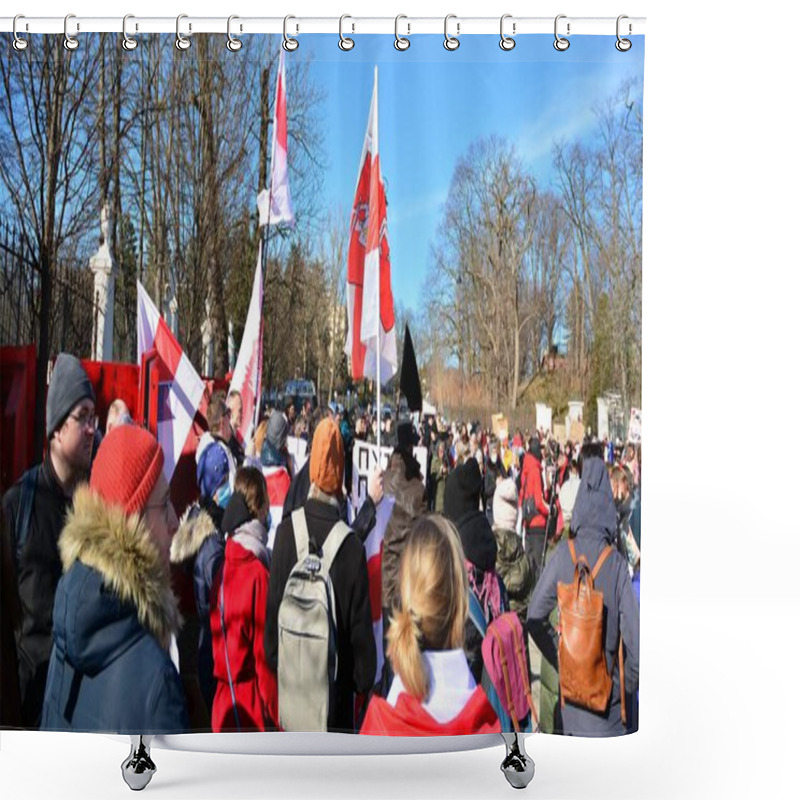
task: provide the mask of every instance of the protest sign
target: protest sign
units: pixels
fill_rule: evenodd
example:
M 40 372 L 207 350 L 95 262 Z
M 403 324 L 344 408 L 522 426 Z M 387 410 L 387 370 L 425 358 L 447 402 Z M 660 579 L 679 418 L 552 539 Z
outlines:
M 353 449 L 353 465 L 351 501 L 355 514 L 361 506 L 367 493 L 367 485 L 369 473 L 378 462 L 378 446 L 360 441 L 355 441 Z M 418 446 L 413 449 L 414 456 L 419 464 L 424 484 L 427 480 L 427 448 Z M 392 447 L 380 447 L 380 460 L 381 468 L 385 470 L 388 465 L 389 458 L 392 452 Z

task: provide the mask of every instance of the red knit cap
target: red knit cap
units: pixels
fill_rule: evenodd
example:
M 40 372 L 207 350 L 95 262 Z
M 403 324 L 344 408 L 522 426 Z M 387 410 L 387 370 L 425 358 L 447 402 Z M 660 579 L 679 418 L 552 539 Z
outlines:
M 155 438 L 149 431 L 134 425 L 123 425 L 113 428 L 101 443 L 92 466 L 90 487 L 109 503 L 121 506 L 128 516 L 143 509 L 160 476 L 164 462 L 163 450 Z

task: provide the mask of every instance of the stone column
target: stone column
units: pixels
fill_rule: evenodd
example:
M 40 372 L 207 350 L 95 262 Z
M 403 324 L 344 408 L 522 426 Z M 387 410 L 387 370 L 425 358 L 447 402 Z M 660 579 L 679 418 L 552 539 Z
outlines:
M 113 361 L 114 305 L 116 266 L 110 250 L 110 233 L 112 229 L 108 205 L 104 204 L 101 213 L 101 232 L 100 245 L 97 251 L 89 260 L 89 266 L 94 275 L 94 298 L 95 304 L 93 334 L 93 346 L 92 359 L 98 361 Z
M 598 422 L 597 435 L 600 440 L 606 439 L 608 437 L 609 429 L 609 419 L 608 414 L 609 410 L 607 398 L 598 396 L 597 401 Z
M 202 327 L 202 342 L 204 358 L 204 376 L 212 376 L 214 373 L 214 358 L 213 341 L 211 333 L 210 308 L 210 301 L 206 299 L 206 318 Z

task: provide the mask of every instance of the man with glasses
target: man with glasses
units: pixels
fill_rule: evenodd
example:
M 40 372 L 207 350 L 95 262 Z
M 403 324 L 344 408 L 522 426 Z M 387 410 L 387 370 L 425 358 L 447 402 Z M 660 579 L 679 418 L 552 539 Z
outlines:
M 14 556 L 21 612 L 21 624 L 16 633 L 23 726 L 38 729 L 52 643 L 52 615 L 56 587 L 63 571 L 58 544 L 67 513 L 71 509 L 73 494 L 79 483 L 88 480 L 97 421 L 94 389 L 79 360 L 72 355 L 61 353 L 57 358 L 49 384 L 46 405 L 46 423 L 47 445 L 42 463 L 28 470 L 4 496 L 2 502 L 4 525 L 3 536 L 8 538 Z

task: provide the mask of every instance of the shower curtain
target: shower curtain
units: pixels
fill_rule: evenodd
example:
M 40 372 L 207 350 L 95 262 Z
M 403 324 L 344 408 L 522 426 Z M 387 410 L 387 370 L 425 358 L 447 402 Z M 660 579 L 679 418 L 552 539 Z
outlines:
M 379 735 L 455 735 L 513 729 L 605 737 L 637 730 L 641 482 L 642 123 L 644 36 L 623 51 L 614 35 L 577 37 L 563 50 L 547 35 L 529 35 L 501 48 L 498 35 L 470 35 L 445 48 L 441 36 L 352 35 L 297 35 L 242 35 L 240 49 L 223 35 L 141 35 L 129 50 L 116 34 L 80 33 L 72 50 L 56 35 L 31 35 L 24 51 L 5 47 L 0 60 L 0 270 L 0 331 L 4 379 L 3 432 L 2 726 L 125 733 L 323 730 Z M 94 464 L 126 462 L 134 491 L 144 484 L 114 422 L 119 416 L 157 438 L 169 494 L 158 512 L 151 498 L 129 515 Z M 50 432 L 51 405 L 63 394 L 91 404 Z M 164 513 L 171 543 L 169 565 L 156 545 L 149 513 Z M 63 352 L 81 361 L 55 391 L 52 361 Z M 74 424 L 92 445 L 85 464 L 64 438 Z M 582 690 L 591 653 L 603 690 Z M 352 531 L 333 549 L 335 523 L 342 518 Z M 576 661 L 579 687 L 568 684 L 566 658 Z M 297 611 L 305 602 L 322 610 L 313 622 Z

